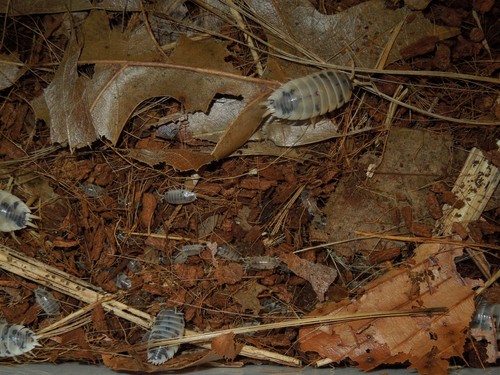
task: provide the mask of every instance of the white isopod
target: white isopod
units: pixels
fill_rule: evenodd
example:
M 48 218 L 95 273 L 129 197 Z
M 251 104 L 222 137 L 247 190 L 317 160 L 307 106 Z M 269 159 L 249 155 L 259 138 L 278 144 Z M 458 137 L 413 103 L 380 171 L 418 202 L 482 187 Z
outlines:
M 329 112 L 341 107 L 351 98 L 353 86 L 351 80 L 348 75 L 342 72 L 331 70 L 325 70 L 292 80 L 286 83 L 271 94 L 267 101 L 267 105 L 268 109 L 264 116 L 271 114 L 273 117 L 290 120 L 306 120 Z
M 32 215 L 30 210 L 23 201 L 14 195 L 4 190 L 0 190 L 0 231 L 5 232 L 9 232 L 22 229 L 29 225 L 30 226 L 34 226 L 31 222 Z
M 175 309 L 163 309 L 157 315 L 148 338 L 148 348 L 147 353 L 148 361 L 154 365 L 161 365 L 173 357 L 179 348 L 179 345 L 171 346 L 158 346 L 154 347 L 150 344 L 154 341 L 182 337 L 184 334 L 185 323 L 183 314 Z
M 164 199 L 167 203 L 179 205 L 180 204 L 187 204 L 192 202 L 195 201 L 197 197 L 195 193 L 191 191 L 183 189 L 172 189 L 174 190 L 169 190 L 165 193 L 164 198 Z
M 30 351 L 35 347 L 40 345 L 34 332 L 23 325 L 11 324 L 3 322 L 0 325 L 0 357 L 13 357 Z
M 40 306 L 47 316 L 55 316 L 59 314 L 60 310 L 60 306 L 59 302 L 53 295 L 53 294 L 42 288 L 37 288 L 34 292 L 36 301 Z

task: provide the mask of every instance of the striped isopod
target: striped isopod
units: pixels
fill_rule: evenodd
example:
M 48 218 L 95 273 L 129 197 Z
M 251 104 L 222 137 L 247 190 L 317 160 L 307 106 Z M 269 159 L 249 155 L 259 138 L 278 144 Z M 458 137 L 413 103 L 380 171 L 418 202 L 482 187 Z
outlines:
M 19 355 L 31 351 L 34 347 L 39 346 L 38 340 L 33 331 L 23 325 L 11 324 L 4 322 L 0 323 L 0 357 L 10 357 Z
M 184 336 L 184 331 L 185 323 L 183 314 L 175 309 L 163 309 L 157 315 L 148 338 L 148 352 L 147 350 L 148 361 L 154 365 L 161 365 L 173 357 L 179 348 L 179 345 L 171 346 L 152 346 L 152 341 L 162 340 L 180 337 Z
M 177 205 L 190 203 L 196 200 L 197 197 L 195 193 L 191 191 L 183 189 L 175 189 L 171 190 L 168 190 L 164 195 L 164 200 L 168 203 Z
M 37 288 L 34 292 L 36 301 L 40 306 L 47 316 L 55 316 L 59 314 L 60 310 L 60 306 L 59 302 L 53 295 L 53 294 L 42 288 Z
M 269 97 L 267 103 L 268 110 L 264 116 L 271 114 L 273 117 L 290 120 L 306 120 L 327 113 L 344 105 L 351 97 L 353 87 L 350 79 L 348 75 L 342 72 L 331 70 L 317 72 L 288 82 L 273 92 Z
M 22 229 L 29 225 L 34 226 L 31 222 L 31 211 L 23 201 L 14 195 L 4 190 L 0 190 L 0 231 L 5 232 L 9 232 Z

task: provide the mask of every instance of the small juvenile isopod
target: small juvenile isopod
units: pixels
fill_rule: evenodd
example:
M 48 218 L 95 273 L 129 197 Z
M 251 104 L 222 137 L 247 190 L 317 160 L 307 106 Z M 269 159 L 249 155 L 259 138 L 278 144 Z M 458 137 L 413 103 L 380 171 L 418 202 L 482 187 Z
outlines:
M 116 280 L 116 287 L 119 289 L 130 289 L 132 286 L 132 282 L 128 277 L 128 276 L 123 273 L 121 273 L 117 275 Z
M 179 253 L 174 257 L 173 262 L 175 263 L 182 264 L 186 262 L 188 257 L 198 255 L 204 250 L 205 246 L 206 245 L 198 244 L 193 244 L 191 245 L 186 245 L 182 246 Z
M 10 357 L 20 355 L 29 352 L 35 347 L 40 345 L 37 338 L 32 330 L 22 325 L 10 324 L 3 321 L 0 325 L 0 357 Z
M 31 211 L 23 201 L 14 195 L 4 190 L 0 190 L 0 231 L 5 232 L 9 232 L 22 229 L 29 225 L 34 226 L 31 222 Z
M 195 193 L 191 191 L 183 189 L 172 189 L 174 190 L 169 190 L 165 193 L 164 198 L 164 199 L 167 203 L 179 205 L 182 204 L 187 204 L 192 202 L 196 200 L 197 197 Z
M 279 266 L 281 262 L 278 258 L 267 256 L 254 256 L 252 257 L 247 257 L 243 259 L 243 263 L 244 267 L 248 269 L 261 270 L 270 270 L 274 269 Z
M 228 245 L 223 244 L 217 247 L 217 252 L 216 252 L 221 258 L 236 262 L 237 262 L 241 261 L 242 257 L 240 253 L 234 248 Z
M 60 310 L 60 306 L 59 302 L 53 295 L 53 294 L 42 288 L 37 288 L 34 292 L 36 301 L 40 306 L 47 316 L 55 316 L 59 314 Z
M 267 105 L 268 109 L 264 116 L 271 114 L 273 117 L 290 120 L 306 120 L 329 112 L 341 107 L 351 98 L 353 86 L 351 81 L 348 75 L 342 72 L 331 70 L 327 70 L 318 72 L 289 81 L 272 93 L 267 100 Z
M 160 346 L 152 347 L 151 344 L 154 341 L 180 337 L 184 335 L 185 323 L 183 314 L 175 309 L 163 309 L 157 315 L 148 338 L 148 349 L 147 353 L 148 361 L 154 365 L 161 365 L 173 357 L 179 348 L 179 345 L 171 346 Z

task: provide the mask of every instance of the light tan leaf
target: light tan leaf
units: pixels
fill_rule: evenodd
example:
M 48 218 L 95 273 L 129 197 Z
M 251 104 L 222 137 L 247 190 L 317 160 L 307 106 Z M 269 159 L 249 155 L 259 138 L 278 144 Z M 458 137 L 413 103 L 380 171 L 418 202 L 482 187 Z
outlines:
M 235 359 L 243 347 L 243 344 L 235 342 L 235 336 L 232 332 L 224 335 L 219 336 L 213 339 L 211 343 L 211 349 L 215 352 L 220 355 L 227 360 L 231 360 Z
M 313 289 L 315 291 L 319 301 L 324 301 L 324 295 L 337 276 L 337 271 L 330 267 L 324 265 L 311 262 L 301 258 L 294 254 L 281 254 L 280 259 L 287 264 L 288 268 L 297 275 L 310 282 Z
M 357 321 L 338 325 L 327 325 L 320 328 L 305 328 L 300 331 L 301 350 L 314 351 L 336 362 L 340 362 L 348 357 L 357 362 L 365 372 L 382 364 L 409 362 L 423 374 L 446 374 L 449 358 L 453 356 L 461 356 L 466 336 L 465 332 L 468 327 L 475 308 L 473 287 L 480 285 L 481 281 L 462 278 L 455 269 L 454 258 L 462 254 L 462 248 L 450 245 L 424 244 L 415 249 L 415 256 L 402 266 L 389 272 L 366 286 L 364 295 L 355 301 L 327 304 L 316 310 L 310 315 L 340 315 L 362 312 L 399 310 L 426 307 L 447 307 L 449 312 L 440 316 L 396 317 Z
M 393 9 L 388 8 L 384 0 L 373 0 L 365 2 L 333 15 L 326 15 L 318 12 L 308 0 L 294 0 L 294 6 L 275 6 L 276 3 L 270 0 L 249 0 L 248 4 L 256 15 L 267 24 L 272 25 L 273 29 L 281 30 L 286 37 L 277 36 L 275 32 L 267 32 L 270 44 L 296 54 L 298 45 L 320 60 L 332 62 L 338 65 L 350 66 L 354 62 L 355 66 L 373 68 L 389 40 L 394 27 L 407 17 L 407 21 L 403 27 L 389 56 L 388 63 L 401 59 L 401 50 L 415 43 L 423 38 L 435 36 L 439 40 L 458 35 L 459 29 L 435 25 L 425 18 L 421 12 L 411 12 L 407 8 Z M 305 74 L 294 68 L 289 68 L 295 64 L 279 61 L 279 65 L 293 77 Z M 285 43 L 287 39 L 293 41 L 291 46 Z
M 53 80 L 45 90 L 43 95 L 35 99 L 32 103 L 34 109 L 37 117 L 43 119 L 50 127 L 51 141 L 55 143 L 59 143 L 63 144 L 68 143 L 71 148 L 90 145 L 97 137 L 92 122 L 87 101 L 86 82 L 86 77 L 78 77 L 77 65 L 80 49 L 73 36 L 73 39 L 65 52 L 64 57 L 55 75 Z
M 0 54 L 0 90 L 12 86 L 27 70 L 23 63 L 19 59 L 18 54 Z

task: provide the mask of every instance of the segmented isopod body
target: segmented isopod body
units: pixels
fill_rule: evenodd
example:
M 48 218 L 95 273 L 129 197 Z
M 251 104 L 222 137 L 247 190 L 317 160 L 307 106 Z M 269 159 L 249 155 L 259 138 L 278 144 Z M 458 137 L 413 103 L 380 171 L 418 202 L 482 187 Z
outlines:
M 176 263 L 181 264 L 186 262 L 188 257 L 196 255 L 198 255 L 204 250 L 205 246 L 206 245 L 198 244 L 194 244 L 190 245 L 186 245 L 182 246 L 179 253 L 174 257 L 173 262 Z
M 267 256 L 255 256 L 251 257 L 247 257 L 243 259 L 243 263 L 246 269 L 250 269 L 259 270 L 271 270 L 279 266 L 281 262 L 278 258 Z
M 59 302 L 53 295 L 53 294 L 42 288 L 37 288 L 34 292 L 36 301 L 40 306 L 47 316 L 55 316 L 59 314 L 60 310 L 60 306 Z
M 228 245 L 223 244 L 217 247 L 217 254 L 222 258 L 232 261 L 237 262 L 241 261 L 242 257 L 240 253 L 234 248 Z
M 0 357 L 10 357 L 20 355 L 29 352 L 35 347 L 40 345 L 36 336 L 35 333 L 28 328 L 22 325 L 10 324 L 3 321 L 0 325 Z
M 196 200 L 197 197 L 195 193 L 191 191 L 183 189 L 174 189 L 166 192 L 164 196 L 165 201 L 171 204 L 187 204 L 192 202 Z
M 0 231 L 5 232 L 9 232 L 22 229 L 31 224 L 31 211 L 23 201 L 14 195 L 4 190 L 0 190 Z
M 342 72 L 331 70 L 327 70 L 318 72 L 289 81 L 271 94 L 268 99 L 268 110 L 266 114 L 271 114 L 273 117 L 290 120 L 303 120 L 312 118 L 327 113 L 344 105 L 351 97 L 353 87 L 350 79 L 348 75 Z
M 132 283 L 128 276 L 123 273 L 121 273 L 117 275 L 116 280 L 116 287 L 120 289 L 129 289 L 132 287 Z
M 179 348 L 179 345 L 171 346 L 159 346 L 153 347 L 150 345 L 152 341 L 181 337 L 184 335 L 184 331 L 185 323 L 183 314 L 175 309 L 163 309 L 157 315 L 148 338 L 148 352 L 147 350 L 148 361 L 154 365 L 161 365 L 173 357 Z

